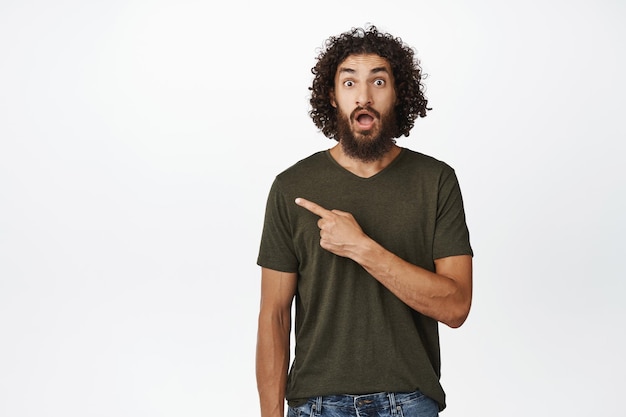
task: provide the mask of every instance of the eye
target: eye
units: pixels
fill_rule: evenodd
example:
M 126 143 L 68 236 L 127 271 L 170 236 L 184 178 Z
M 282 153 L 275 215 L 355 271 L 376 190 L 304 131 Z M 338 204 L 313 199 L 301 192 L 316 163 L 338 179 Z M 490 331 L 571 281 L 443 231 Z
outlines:
M 344 81 L 343 85 L 346 87 L 352 87 L 354 84 L 355 83 L 351 80 L 348 80 Z
M 374 85 L 379 86 L 384 86 L 385 84 L 385 80 L 381 79 L 377 79 L 374 81 Z

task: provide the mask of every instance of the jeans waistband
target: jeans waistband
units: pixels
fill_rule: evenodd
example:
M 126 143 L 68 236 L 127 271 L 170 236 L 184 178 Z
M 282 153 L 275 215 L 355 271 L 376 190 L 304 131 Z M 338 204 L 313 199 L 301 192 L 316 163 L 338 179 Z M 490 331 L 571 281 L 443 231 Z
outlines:
M 321 411 L 324 407 L 331 407 L 331 408 L 351 410 L 357 409 L 363 411 L 372 410 L 389 409 L 391 415 L 396 415 L 396 410 L 400 404 L 410 401 L 414 401 L 423 394 L 418 391 L 407 393 L 384 392 L 360 395 L 337 395 L 321 396 L 312 398 L 308 401 L 313 403 L 314 416 Z

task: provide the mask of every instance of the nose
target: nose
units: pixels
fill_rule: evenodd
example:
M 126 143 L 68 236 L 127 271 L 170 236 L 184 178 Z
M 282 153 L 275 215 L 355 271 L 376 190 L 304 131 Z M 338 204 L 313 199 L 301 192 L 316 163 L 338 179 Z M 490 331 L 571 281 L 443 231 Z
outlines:
M 369 86 L 365 83 L 364 83 L 360 85 L 357 95 L 357 100 L 356 102 L 357 106 L 361 107 L 365 107 L 373 105 L 372 100 L 371 92 Z

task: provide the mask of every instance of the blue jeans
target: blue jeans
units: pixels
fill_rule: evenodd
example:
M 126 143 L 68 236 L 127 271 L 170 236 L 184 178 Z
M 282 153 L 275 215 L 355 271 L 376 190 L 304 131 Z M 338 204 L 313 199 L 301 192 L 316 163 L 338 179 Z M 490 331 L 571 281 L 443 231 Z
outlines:
M 297 407 L 289 407 L 287 417 L 294 417 L 413 417 L 438 417 L 438 403 L 418 391 L 410 393 L 382 393 L 362 395 L 336 395 L 310 398 L 307 403 Z

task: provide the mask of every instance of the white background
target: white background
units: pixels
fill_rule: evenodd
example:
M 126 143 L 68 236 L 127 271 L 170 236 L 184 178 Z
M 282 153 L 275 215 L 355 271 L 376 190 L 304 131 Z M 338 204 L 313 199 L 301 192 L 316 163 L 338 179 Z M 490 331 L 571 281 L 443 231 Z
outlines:
M 455 168 L 460 179 L 475 253 L 475 295 L 472 313 L 461 330 L 442 328 L 443 382 L 449 396 L 445 416 L 623 416 L 625 290 L 626 172 L 623 166 L 626 104 L 625 3 L 618 1 L 415 1 L 313 2 L 101 1 L 4 0 L 0 5 L 0 416 L 258 416 L 254 361 L 260 270 L 255 264 L 267 191 L 275 175 L 296 161 L 333 144 L 317 132 L 308 116 L 308 91 L 314 59 L 324 39 L 370 21 L 414 46 L 427 74 L 427 97 L 434 110 L 399 144 L 443 159 Z

